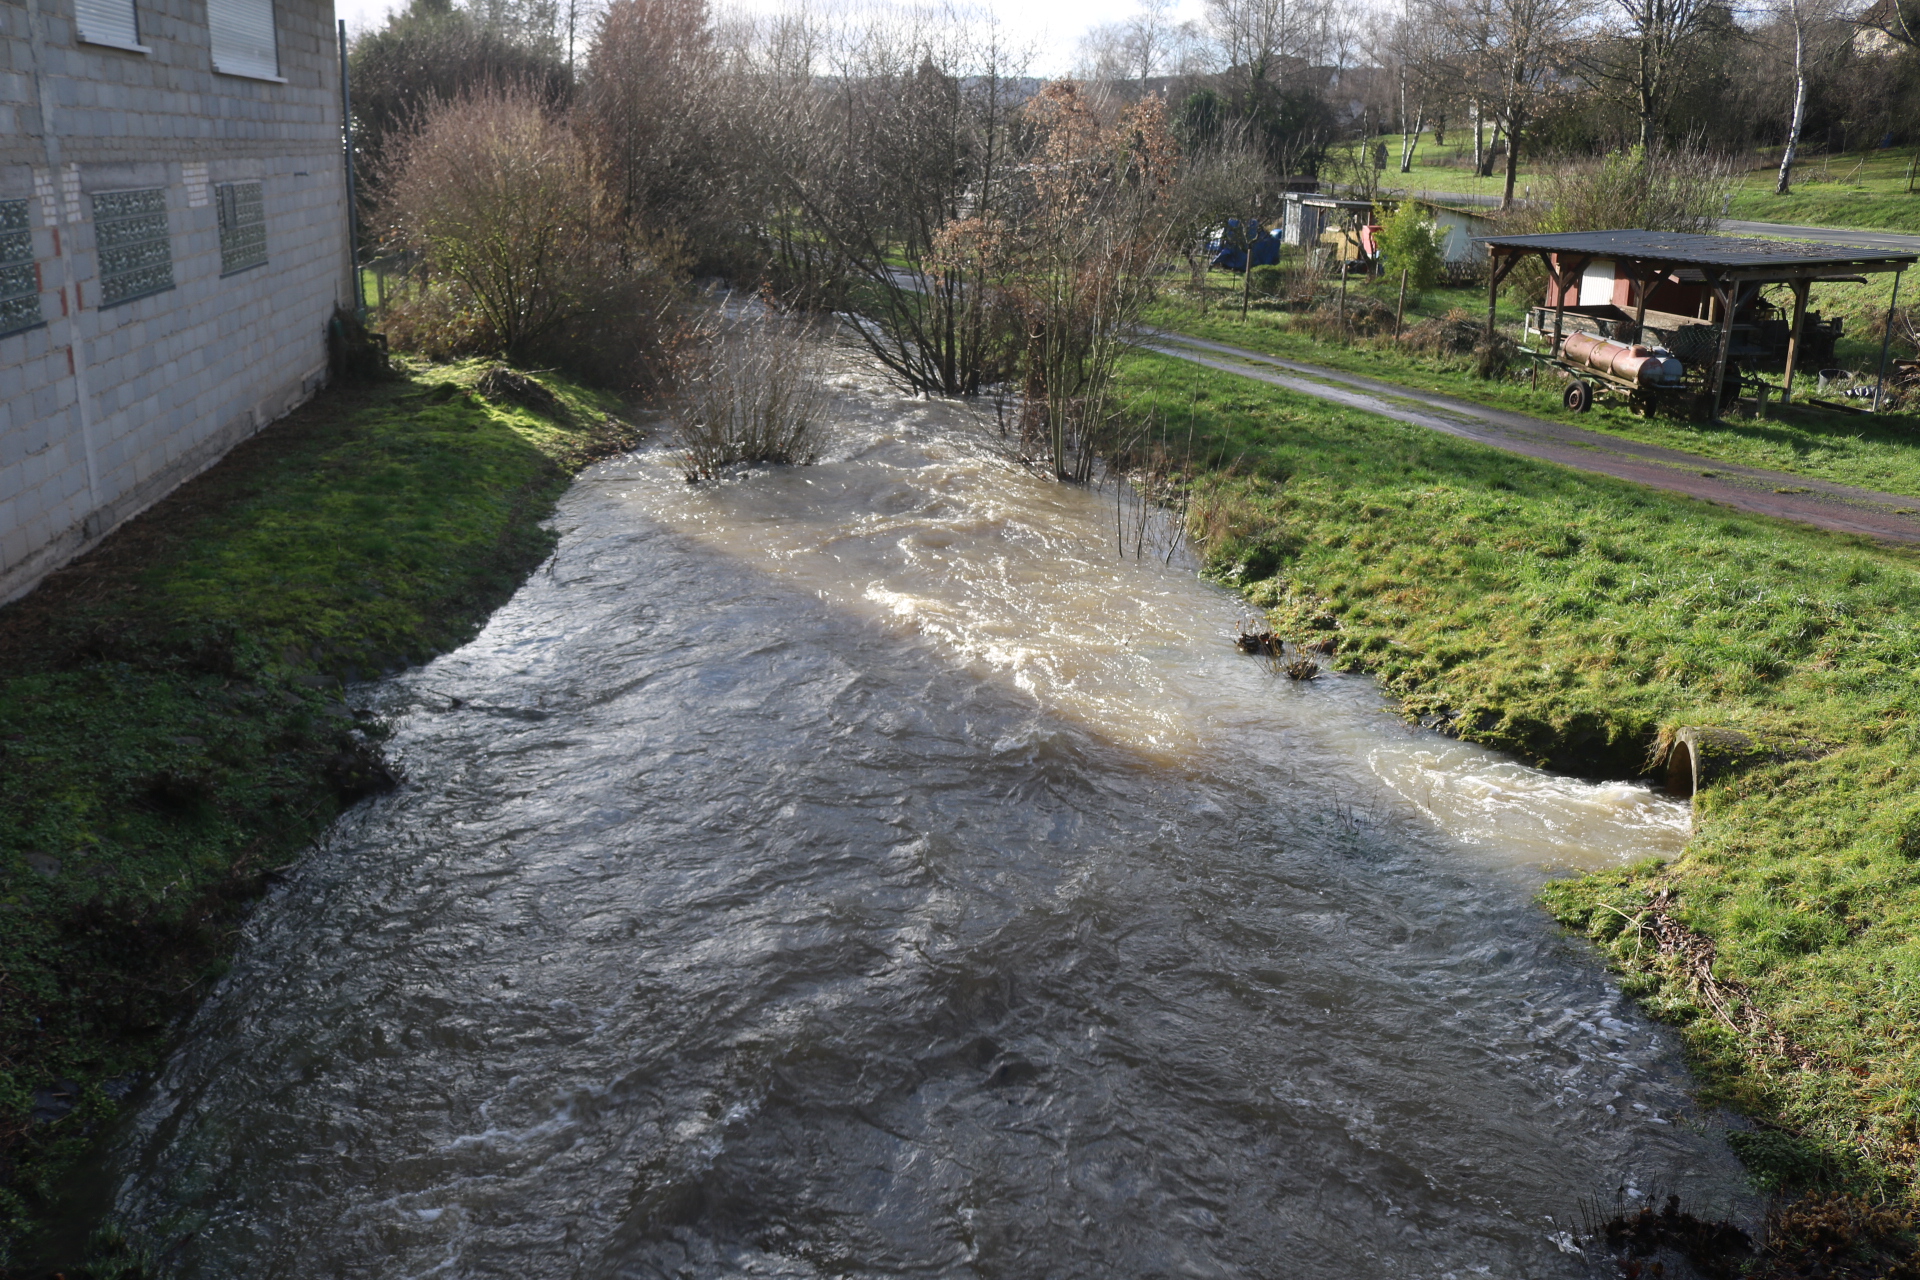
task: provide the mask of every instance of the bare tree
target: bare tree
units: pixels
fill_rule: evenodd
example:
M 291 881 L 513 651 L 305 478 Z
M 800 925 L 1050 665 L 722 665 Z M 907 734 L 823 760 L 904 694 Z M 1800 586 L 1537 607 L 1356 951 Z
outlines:
M 1448 79 L 1446 50 L 1442 36 L 1444 29 L 1431 21 L 1426 3 L 1416 5 L 1414 0 L 1401 0 L 1400 12 L 1389 21 L 1376 26 L 1369 54 L 1374 64 L 1391 69 L 1394 79 L 1395 108 L 1402 137 L 1399 172 L 1410 173 L 1418 140 L 1425 129 L 1430 104 L 1437 106 L 1444 95 L 1439 88 Z
M 620 217 L 632 223 L 680 226 L 698 235 L 714 221 L 716 162 L 724 157 L 713 129 L 714 84 L 719 66 L 706 0 L 613 0 L 601 17 L 589 51 L 580 122 L 591 144 L 600 180 Z
M 1172 70 L 1180 53 L 1181 29 L 1172 17 L 1176 0 L 1141 0 L 1134 12 L 1123 20 L 1091 27 L 1080 41 L 1080 79 L 1143 82 Z
M 1718 0 L 1608 0 L 1607 9 L 1618 16 L 1619 22 L 1604 24 L 1608 36 L 1595 41 L 1579 63 L 1590 80 L 1620 84 L 1630 93 L 1639 119 L 1639 145 L 1644 148 L 1656 144 L 1676 80 L 1690 61 L 1690 46 L 1701 34 Z
M 1107 439 L 1112 418 L 1108 396 L 1115 365 L 1152 290 L 1154 271 L 1165 259 L 1176 216 L 1180 152 L 1166 121 L 1163 100 L 1152 96 L 1104 120 L 1073 81 L 1049 83 L 1022 108 L 1023 122 L 1032 130 L 1035 145 L 1022 171 L 1025 182 L 1013 235 L 1014 252 L 1003 287 L 1020 299 L 1027 319 L 1025 434 L 1042 441 L 1052 470 L 1059 478 L 1086 482 Z
M 606 381 L 638 386 L 658 375 L 659 343 L 677 291 L 672 281 L 684 264 L 668 260 L 658 246 L 635 244 L 617 222 L 603 218 L 587 150 L 569 123 L 529 88 L 483 88 L 431 109 L 389 145 L 379 201 L 383 239 L 415 257 L 425 282 L 388 307 L 382 317 L 394 343 L 432 354 L 498 353 L 516 361 L 549 360 Z
M 1467 51 L 1469 65 L 1486 77 L 1484 84 L 1498 110 L 1498 125 L 1506 140 L 1505 180 L 1501 208 L 1512 207 L 1522 141 L 1543 99 L 1558 89 L 1558 74 L 1571 57 L 1570 42 L 1585 11 L 1586 0 L 1437 0 L 1438 15 L 1454 29 L 1456 46 Z
M 858 292 L 867 321 L 859 329 L 876 357 L 911 388 L 939 394 L 970 394 L 1003 375 L 1018 349 L 1003 297 L 993 279 L 1017 175 L 1012 147 L 1020 130 L 1016 112 L 1024 92 L 1019 58 L 995 26 L 969 27 L 916 12 L 867 14 L 860 23 L 831 32 L 821 45 L 822 72 L 791 95 L 795 102 L 778 126 L 779 147 L 766 173 L 794 214 L 805 237 Z
M 1271 162 L 1281 170 L 1294 169 L 1309 152 L 1316 155 L 1327 137 L 1312 108 L 1323 105 L 1318 67 L 1324 66 L 1340 35 L 1333 0 L 1207 0 L 1207 22 L 1225 66 L 1222 75 L 1236 114 L 1254 126 L 1251 136 L 1264 142 Z
M 1847 47 L 1854 29 L 1848 19 L 1852 6 L 1851 0 L 1770 0 L 1768 10 L 1790 51 L 1793 85 L 1793 99 L 1788 121 L 1786 142 L 1777 176 L 1776 195 L 1790 194 L 1793 170 L 1806 118 L 1810 79 L 1816 67 Z

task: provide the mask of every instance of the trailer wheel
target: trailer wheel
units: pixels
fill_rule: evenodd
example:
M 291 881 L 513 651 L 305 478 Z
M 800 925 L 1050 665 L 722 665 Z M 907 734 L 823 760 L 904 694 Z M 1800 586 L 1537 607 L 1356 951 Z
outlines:
M 1575 379 L 1569 383 L 1564 393 L 1563 399 L 1566 409 L 1576 413 L 1583 413 L 1590 410 L 1593 400 L 1593 387 L 1585 381 Z

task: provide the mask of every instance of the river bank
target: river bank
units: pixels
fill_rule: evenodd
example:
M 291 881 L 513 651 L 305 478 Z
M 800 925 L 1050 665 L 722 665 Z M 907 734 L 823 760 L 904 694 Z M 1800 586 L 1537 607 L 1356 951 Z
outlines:
M 1133 413 L 1176 441 L 1191 433 L 1196 461 L 1189 520 L 1212 574 L 1270 613 L 1282 634 L 1329 648 L 1336 668 L 1372 672 L 1412 717 L 1567 772 L 1624 779 L 1649 772 L 1664 734 L 1687 724 L 1735 728 L 1794 747 L 1704 789 L 1696 799 L 1697 832 L 1683 857 L 1554 885 L 1546 899 L 1562 920 L 1601 941 L 1644 1005 L 1681 1028 L 1713 1101 L 1725 1101 L 1776 1128 L 1742 1152 L 1763 1181 L 1889 1187 L 1910 1198 L 1920 1140 L 1920 985 L 1913 944 L 1920 920 L 1920 783 L 1909 711 L 1916 704 L 1920 559 L 1914 552 L 1788 526 L 1528 460 L 1145 353 L 1128 360 L 1123 385 Z M 1716 948 L 1710 971 L 1743 1008 L 1718 1008 L 1687 965 L 1653 940 L 1658 913 Z
M 1114 491 L 1058 483 L 1013 461 L 991 405 L 899 394 L 861 350 L 832 359 L 833 403 L 817 466 L 745 469 L 724 482 L 690 486 L 671 446 L 646 447 L 583 472 L 555 510 L 560 547 L 468 645 L 365 691 L 389 720 L 407 785 L 343 816 L 249 921 L 231 970 L 103 1157 L 96 1183 L 130 1240 L 177 1275 L 688 1275 L 1261 1275 L 1277 1255 L 1323 1280 L 1456 1273 L 1589 1280 L 1612 1265 L 1573 1240 L 1585 1200 L 1660 1187 L 1751 1226 L 1760 1214 L 1713 1110 L 1692 1105 L 1674 1034 L 1635 1013 L 1589 954 L 1532 902 L 1547 868 L 1603 867 L 1684 841 L 1685 807 L 1640 785 L 1583 783 L 1397 723 L 1364 676 L 1293 683 L 1232 645 L 1243 602 L 1117 533 Z
M 348 710 L 343 684 L 418 662 L 463 643 L 554 545 L 542 522 L 575 470 L 637 439 L 611 398 L 550 378 L 551 397 L 487 400 L 472 390 L 486 365 L 415 367 L 389 383 L 335 388 L 259 435 L 0 614 L 0 1047 L 0 1275 L 22 1240 L 56 1210 L 60 1179 L 169 1051 L 181 1020 L 224 967 L 241 907 L 353 800 L 391 785 L 378 723 Z
M 1864 415 L 1772 404 L 1765 419 L 1729 418 L 1715 424 L 1698 424 L 1665 417 L 1642 418 L 1611 397 L 1598 399 L 1590 411 L 1576 415 L 1562 405 L 1557 380 L 1531 387 L 1525 363 L 1517 362 L 1501 378 L 1480 377 L 1473 349 L 1484 326 L 1484 297 L 1471 290 L 1438 289 L 1408 301 L 1405 342 L 1391 339 L 1395 295 L 1388 282 L 1355 283 L 1350 301 L 1356 331 L 1345 338 L 1324 320 L 1259 301 L 1242 320 L 1237 293 L 1212 279 L 1200 294 L 1168 291 L 1144 316 L 1152 327 L 1455 397 L 1660 447 L 1705 455 L 1731 464 L 1791 472 L 1852 486 L 1920 497 L 1920 452 L 1912 448 L 1916 419 L 1912 414 Z M 1854 336 L 1843 340 L 1841 364 L 1877 368 L 1880 344 Z M 1506 332 L 1517 331 L 1519 312 L 1504 299 L 1500 323 Z M 1884 296 L 1877 312 L 1858 298 L 1848 299 L 1871 320 L 1884 312 Z M 1848 331 L 1855 335 L 1871 330 L 1855 322 Z M 1812 390 L 1801 380 L 1796 397 Z M 1906 354 L 1896 343 L 1892 358 Z

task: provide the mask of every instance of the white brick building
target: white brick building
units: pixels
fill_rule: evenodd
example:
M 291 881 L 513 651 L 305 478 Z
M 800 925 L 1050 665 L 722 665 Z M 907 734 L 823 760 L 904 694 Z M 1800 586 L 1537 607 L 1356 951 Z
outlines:
M 0 4 L 0 340 L 0 602 L 14 597 L 307 397 L 326 377 L 325 328 L 335 305 L 352 299 L 337 46 L 331 0 L 7 0 Z

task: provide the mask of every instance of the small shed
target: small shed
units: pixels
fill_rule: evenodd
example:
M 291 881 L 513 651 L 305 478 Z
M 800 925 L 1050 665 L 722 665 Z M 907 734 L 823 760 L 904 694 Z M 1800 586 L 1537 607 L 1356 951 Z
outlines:
M 1449 205 L 1418 197 L 1409 197 L 1434 224 L 1436 242 L 1440 250 L 1443 263 L 1448 265 L 1474 263 L 1477 267 L 1480 251 L 1477 244 L 1493 232 L 1496 224 L 1487 210 Z
M 1284 218 L 1281 237 L 1287 245 L 1302 248 L 1318 245 L 1327 230 L 1344 230 L 1348 224 L 1363 224 L 1372 221 L 1373 201 L 1338 198 L 1330 195 L 1289 192 L 1284 194 Z
M 1673 348 L 1683 362 L 1706 369 L 1712 416 L 1721 413 L 1732 360 L 1764 353 L 1771 324 L 1784 340 L 1784 401 L 1791 396 L 1795 367 L 1808 344 L 1808 293 L 1813 283 L 1864 283 L 1866 274 L 1896 272 L 1892 302 L 1898 302 L 1899 274 L 1920 258 L 1918 253 L 1849 246 L 1692 233 L 1610 230 L 1553 234 L 1481 237 L 1490 257 L 1487 334 L 1492 337 L 1498 294 L 1505 277 L 1518 262 L 1537 255 L 1546 268 L 1549 280 L 1546 307 L 1551 310 L 1551 354 L 1558 356 L 1569 316 L 1608 323 L 1612 337 L 1637 339 L 1647 329 L 1683 332 L 1685 351 Z M 1790 321 L 1771 320 L 1759 294 L 1765 286 L 1783 284 L 1792 288 L 1794 304 Z M 1880 375 L 1884 381 L 1887 347 L 1883 340 Z

